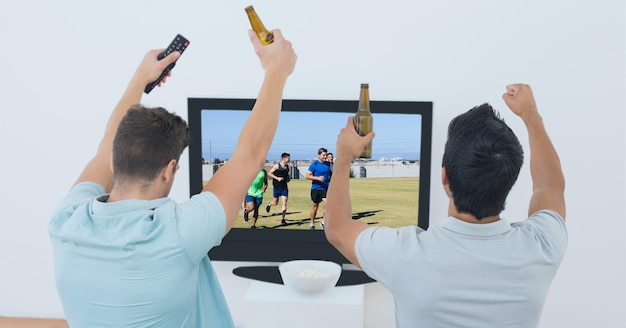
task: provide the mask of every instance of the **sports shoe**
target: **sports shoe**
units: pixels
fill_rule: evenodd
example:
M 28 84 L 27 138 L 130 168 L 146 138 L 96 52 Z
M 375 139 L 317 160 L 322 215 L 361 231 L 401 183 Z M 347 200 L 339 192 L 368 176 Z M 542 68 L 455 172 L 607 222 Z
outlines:
M 282 219 L 281 221 L 281 225 L 287 225 L 286 221 L 284 220 L 286 219 Z
M 244 209 L 243 212 L 243 217 L 244 221 L 246 221 L 247 223 L 248 219 L 248 213 L 246 209 Z
M 266 212 L 268 213 L 270 212 L 271 202 L 270 204 L 269 200 L 265 208 Z
M 315 226 L 314 225 L 310 225 L 310 230 L 315 230 Z
M 325 225 L 323 221 L 320 221 L 320 224 L 323 231 L 325 229 Z
M 256 226 L 252 225 L 254 226 L 249 227 L 252 229 L 257 229 Z

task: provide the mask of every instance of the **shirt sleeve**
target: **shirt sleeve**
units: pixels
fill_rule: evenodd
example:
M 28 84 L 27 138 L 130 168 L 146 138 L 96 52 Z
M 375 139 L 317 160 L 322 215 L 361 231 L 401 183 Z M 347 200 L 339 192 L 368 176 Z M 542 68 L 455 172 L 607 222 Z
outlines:
M 198 263 L 201 259 L 205 257 L 210 249 L 220 244 L 225 233 L 226 225 L 226 217 L 224 209 L 218 198 L 212 192 L 202 192 L 193 196 L 185 202 L 178 205 L 176 216 L 177 221 L 176 224 L 181 243 L 193 262 Z
M 527 219 L 523 221 L 512 224 L 520 229 L 526 230 L 530 232 L 534 235 L 535 240 L 541 248 L 545 256 L 554 261 L 560 262 L 564 256 L 567 247 L 568 237 L 565 222 L 558 213 L 550 210 L 540 210 L 532 215 Z
M 393 281 L 393 275 L 398 257 L 401 256 L 403 249 L 414 249 L 419 246 L 417 243 L 417 233 L 424 230 L 416 226 L 401 227 L 403 228 L 375 227 L 371 227 L 361 232 L 357 238 L 355 245 L 355 253 L 361 267 L 366 274 L 372 278 L 383 283 Z
M 102 195 L 106 193 L 104 187 L 94 182 L 83 182 L 73 186 L 60 202 L 55 210 L 50 222 L 51 223 L 60 217 L 66 212 L 73 212 L 80 204 L 93 198 Z

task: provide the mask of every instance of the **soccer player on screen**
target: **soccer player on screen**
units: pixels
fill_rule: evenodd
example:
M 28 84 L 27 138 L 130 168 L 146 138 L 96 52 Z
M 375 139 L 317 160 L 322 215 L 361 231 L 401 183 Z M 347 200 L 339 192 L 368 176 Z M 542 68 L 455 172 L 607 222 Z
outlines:
M 285 152 L 281 154 L 281 161 L 273 166 L 267 175 L 272 178 L 273 188 L 273 200 L 268 202 L 265 209 L 269 214 L 271 206 L 276 206 L 280 197 L 282 206 L 281 209 L 281 225 L 286 225 L 285 217 L 286 215 L 288 198 L 289 194 L 288 185 L 290 178 L 289 168 L 290 157 L 289 153 Z

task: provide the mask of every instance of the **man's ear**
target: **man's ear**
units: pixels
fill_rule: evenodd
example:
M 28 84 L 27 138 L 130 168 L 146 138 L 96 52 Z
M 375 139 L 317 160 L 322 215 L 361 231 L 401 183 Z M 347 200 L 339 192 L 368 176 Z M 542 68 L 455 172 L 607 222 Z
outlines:
M 163 169 L 162 173 L 162 177 L 167 181 L 169 181 L 173 179 L 176 172 L 179 166 L 177 160 L 173 159 L 168 162 L 167 166 Z
M 451 193 L 449 187 L 449 182 L 446 169 L 445 167 L 442 167 L 441 181 L 445 191 L 449 198 L 450 196 L 451 198 Z

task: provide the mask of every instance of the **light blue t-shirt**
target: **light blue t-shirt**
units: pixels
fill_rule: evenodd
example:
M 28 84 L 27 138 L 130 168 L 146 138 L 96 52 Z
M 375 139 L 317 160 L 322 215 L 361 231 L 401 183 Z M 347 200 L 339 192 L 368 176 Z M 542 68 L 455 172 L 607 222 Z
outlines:
M 151 200 L 129 200 L 107 203 L 104 189 L 96 183 L 86 182 L 74 186 L 61 202 L 49 224 L 49 233 L 53 247 L 56 284 L 69 327 L 235 327 L 217 278 L 207 254 L 212 247 L 220 244 L 225 231 L 226 221 L 224 209 L 216 196 L 208 192 L 203 192 L 180 204 L 166 198 Z
M 564 222 L 556 212 L 541 210 L 522 222 L 510 224 L 505 220 L 484 224 L 472 224 L 450 217 L 431 227 L 426 231 L 416 226 L 395 229 L 384 227 L 369 227 L 358 236 L 355 247 L 356 256 L 364 272 L 387 288 L 393 294 L 397 327 L 487 328 L 492 327 L 522 328 L 537 327 L 550 285 L 564 256 L 567 244 L 567 234 Z

